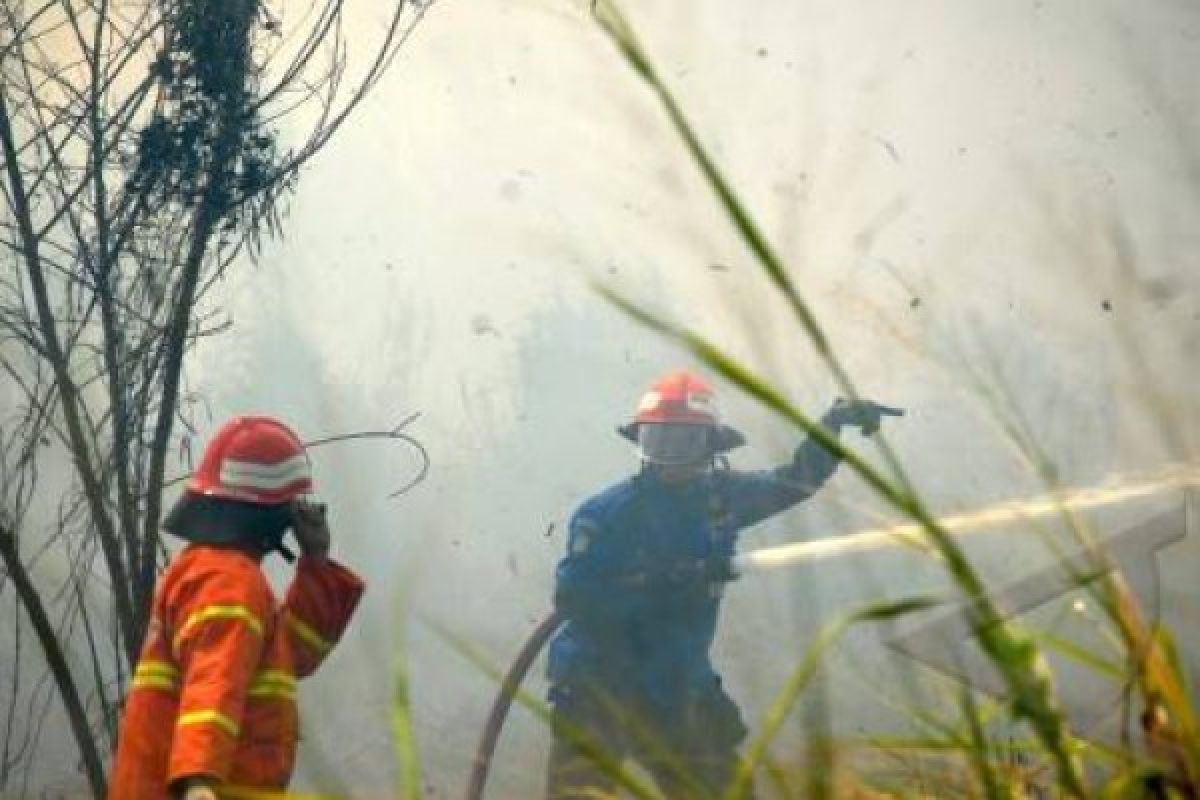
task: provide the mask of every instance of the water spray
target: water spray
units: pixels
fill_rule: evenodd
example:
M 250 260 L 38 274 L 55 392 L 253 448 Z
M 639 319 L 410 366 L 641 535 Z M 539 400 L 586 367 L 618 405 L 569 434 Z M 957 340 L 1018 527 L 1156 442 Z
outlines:
M 1057 514 L 1087 510 L 1145 498 L 1170 490 L 1200 486 L 1200 467 L 1186 465 L 1172 467 L 1149 476 L 1110 481 L 1111 485 L 1065 490 L 1027 499 L 1003 502 L 976 510 L 942 518 L 938 521 L 945 530 L 960 536 L 983 531 L 1000 525 L 1020 523 Z M 733 570 L 738 575 L 751 571 L 772 569 L 898 546 L 907 546 L 928 554 L 933 553 L 925 539 L 923 526 L 917 524 L 898 524 L 859 532 L 748 551 L 733 557 Z

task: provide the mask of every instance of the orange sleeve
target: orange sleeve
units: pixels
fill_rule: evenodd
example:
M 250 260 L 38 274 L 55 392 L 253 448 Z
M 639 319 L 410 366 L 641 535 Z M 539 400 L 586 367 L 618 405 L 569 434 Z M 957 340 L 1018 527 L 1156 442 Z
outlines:
M 302 677 L 311 674 L 337 642 L 346 628 L 364 590 L 364 584 L 358 576 L 330 559 L 302 556 L 284 602 L 282 623 L 287 629 L 297 675 Z
M 274 601 L 268 583 L 254 561 L 237 552 L 214 549 L 199 556 L 168 602 L 170 646 L 181 675 L 180 701 L 167 772 L 168 784 L 187 776 L 206 775 L 221 783 L 228 777 L 240 733 L 246 692 L 261 659 L 272 618 Z

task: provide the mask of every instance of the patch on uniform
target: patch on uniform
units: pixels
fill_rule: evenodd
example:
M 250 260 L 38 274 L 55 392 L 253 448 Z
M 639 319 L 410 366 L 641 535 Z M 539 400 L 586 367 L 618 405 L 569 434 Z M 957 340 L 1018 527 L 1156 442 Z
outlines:
M 588 550 L 595 535 L 599 529 L 593 521 L 586 519 L 576 520 L 572 526 L 570 536 L 570 555 L 581 555 Z

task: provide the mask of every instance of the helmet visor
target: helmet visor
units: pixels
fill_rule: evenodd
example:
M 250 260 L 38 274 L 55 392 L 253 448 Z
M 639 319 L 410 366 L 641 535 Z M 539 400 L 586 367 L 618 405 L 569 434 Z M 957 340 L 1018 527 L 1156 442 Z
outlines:
M 638 450 L 642 459 L 653 464 L 674 465 L 687 465 L 707 460 L 712 454 L 710 432 L 710 427 L 706 425 L 670 423 L 639 423 L 637 432 Z

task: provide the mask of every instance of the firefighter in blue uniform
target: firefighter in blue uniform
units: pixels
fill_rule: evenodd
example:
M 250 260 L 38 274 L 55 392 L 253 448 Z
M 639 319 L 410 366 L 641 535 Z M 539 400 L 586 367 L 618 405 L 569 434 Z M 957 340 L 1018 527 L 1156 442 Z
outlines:
M 741 433 L 718 422 L 710 386 L 695 374 L 677 371 L 661 378 L 642 399 L 634 420 L 618 430 L 637 445 L 643 466 L 639 473 L 593 496 L 578 509 L 570 523 L 568 551 L 556 571 L 555 608 L 566 623 L 550 645 L 548 673 L 556 733 L 547 769 L 547 800 L 603 796 L 615 787 L 593 756 L 575 745 L 581 736 L 618 762 L 631 757 L 650 772 L 667 798 L 717 797 L 732 777 L 746 730 L 736 705 L 726 694 L 709 658 L 724 583 L 733 578 L 730 568 L 737 532 L 808 498 L 832 476 L 839 459 L 812 438 L 800 444 L 790 463 L 774 470 L 743 472 L 728 469 L 721 454 L 744 443 Z M 869 435 L 879 428 L 881 415 L 900 413 L 872 402 L 837 403 L 821 420 L 833 434 L 850 425 Z

